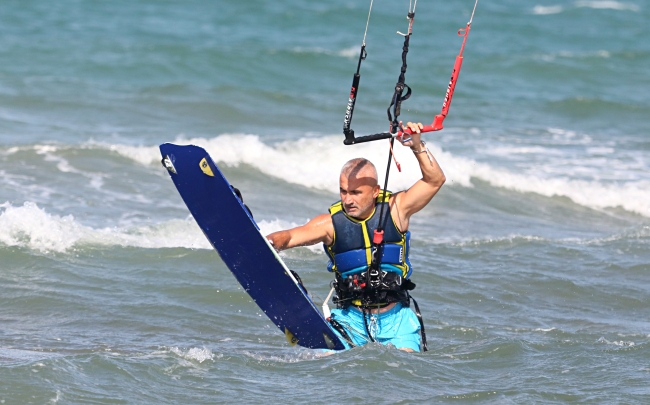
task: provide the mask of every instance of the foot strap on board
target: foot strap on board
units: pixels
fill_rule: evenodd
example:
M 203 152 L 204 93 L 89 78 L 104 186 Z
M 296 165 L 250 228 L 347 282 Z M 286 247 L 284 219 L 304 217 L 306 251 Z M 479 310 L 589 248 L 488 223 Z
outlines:
M 303 291 L 304 291 L 307 296 L 308 294 L 308 292 L 303 283 L 298 273 L 293 270 L 289 269 L 292 274 L 298 283 L 298 284 Z
M 245 204 L 244 204 L 242 195 L 239 189 L 231 185 L 231 187 L 236 195 L 244 206 L 248 212 L 248 213 L 252 219 L 253 217 L 253 216 L 252 212 L 249 207 Z

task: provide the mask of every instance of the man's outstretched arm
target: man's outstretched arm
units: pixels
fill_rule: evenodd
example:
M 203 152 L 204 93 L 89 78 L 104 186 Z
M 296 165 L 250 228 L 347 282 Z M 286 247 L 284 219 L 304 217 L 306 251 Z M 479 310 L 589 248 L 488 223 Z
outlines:
M 333 226 L 330 214 L 321 214 L 308 222 L 304 225 L 298 227 L 269 234 L 267 238 L 273 245 L 277 251 L 279 251 L 295 247 L 313 245 L 319 243 L 324 243 L 328 245 L 332 243 L 333 231 Z
M 407 125 L 413 133 L 409 142 L 402 143 L 411 148 L 419 164 L 422 174 L 422 178 L 406 191 L 397 194 L 392 208 L 393 214 L 393 218 L 399 219 L 399 226 L 403 232 L 408 228 L 409 219 L 412 215 L 421 210 L 426 206 L 440 189 L 445 182 L 446 178 L 442 170 L 433 156 L 422 143 L 420 131 L 422 124 L 409 123 Z

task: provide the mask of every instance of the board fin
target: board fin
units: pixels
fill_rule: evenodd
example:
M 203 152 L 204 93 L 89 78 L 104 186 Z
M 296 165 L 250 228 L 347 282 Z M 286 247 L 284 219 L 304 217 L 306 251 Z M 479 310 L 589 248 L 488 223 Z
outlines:
M 290 332 L 288 328 L 285 327 L 285 335 L 287 340 L 291 346 L 295 346 L 298 342 L 298 339 Z
M 199 165 L 203 173 L 211 177 L 214 177 L 214 174 L 211 169 L 205 157 L 199 163 Z

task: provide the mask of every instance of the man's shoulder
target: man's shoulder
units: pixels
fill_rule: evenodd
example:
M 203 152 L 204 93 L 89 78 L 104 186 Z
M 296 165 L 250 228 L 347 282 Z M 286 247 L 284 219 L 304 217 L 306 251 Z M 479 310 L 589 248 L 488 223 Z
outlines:
M 332 219 L 330 214 L 328 213 L 324 213 L 316 216 L 311 219 L 305 226 L 322 227 L 331 227 L 332 225 Z
M 319 241 L 328 244 L 332 244 L 333 229 L 334 229 L 331 215 L 327 213 L 323 213 L 311 219 L 308 223 L 303 226 L 304 230 L 309 235 L 318 237 Z
M 312 219 L 312 221 L 317 220 L 321 221 L 328 220 L 331 222 L 331 215 L 328 213 L 323 213 L 316 216 Z
M 399 204 L 399 201 L 405 193 L 406 190 L 399 190 L 401 191 L 394 192 L 390 194 L 389 199 L 389 203 L 392 207 L 393 204 Z
M 330 205 L 330 206 L 328 209 L 329 214 L 324 214 L 327 215 L 332 215 L 343 210 L 342 202 L 340 200 L 336 202 Z

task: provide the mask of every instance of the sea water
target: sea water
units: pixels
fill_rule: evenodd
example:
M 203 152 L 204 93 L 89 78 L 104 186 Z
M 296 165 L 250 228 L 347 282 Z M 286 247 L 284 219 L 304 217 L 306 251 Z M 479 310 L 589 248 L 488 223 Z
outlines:
M 17 404 L 306 403 L 348 403 L 643 404 L 650 402 L 650 65 L 650 5 L 644 1 L 480 1 L 467 43 L 465 59 L 444 131 L 423 136 L 448 178 L 445 187 L 411 222 L 414 293 L 425 319 L 430 351 L 414 355 L 374 344 L 325 357 L 316 351 L 291 346 L 241 288 L 198 229 L 161 164 L 157 146 L 164 141 L 204 146 L 231 182 L 239 188 L 264 233 L 300 225 L 338 200 L 337 172 L 346 160 L 363 155 L 375 162 L 382 181 L 388 154 L 388 141 L 343 146 L 343 119 L 368 12 L 369 1 L 163 1 L 5 0 L 0 15 L 0 404 Z M 461 41 L 456 32 L 469 21 L 473 1 L 418 1 L 417 6 L 405 78 L 414 95 L 402 104 L 401 120 L 429 123 L 439 111 Z M 400 70 L 403 38 L 394 32 L 407 30 L 408 0 L 375 2 L 368 29 L 367 49 L 352 127 L 358 136 L 387 130 L 386 109 Z M 326 258 L 319 246 L 282 253 L 289 267 L 298 272 L 318 305 L 329 291 Z M 409 188 L 421 175 L 410 150 L 395 146 L 402 173 L 392 167 L 389 188 L 394 191 Z

